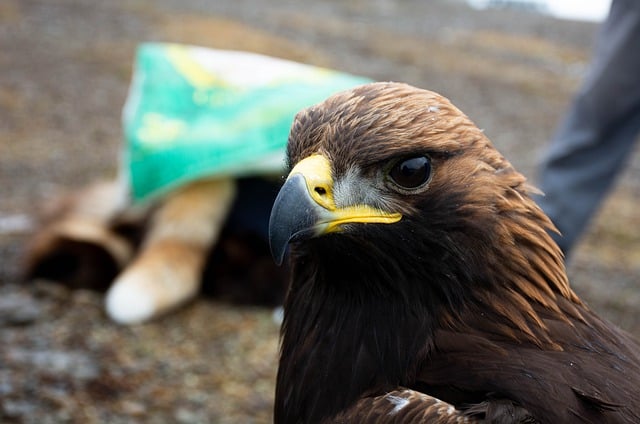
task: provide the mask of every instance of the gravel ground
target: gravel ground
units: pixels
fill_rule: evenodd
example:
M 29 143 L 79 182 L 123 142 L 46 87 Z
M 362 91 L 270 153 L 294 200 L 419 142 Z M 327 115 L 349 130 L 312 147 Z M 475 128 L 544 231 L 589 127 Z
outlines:
M 127 93 L 135 45 L 144 41 L 174 41 L 211 47 L 247 50 L 334 68 L 382 80 L 404 81 L 445 94 L 472 118 L 519 169 L 535 181 L 535 164 L 585 70 L 596 28 L 595 24 L 562 21 L 515 10 L 475 11 L 456 1 L 385 0 L 275 1 L 134 0 L 98 3 L 90 0 L 3 0 L 0 4 L 0 310 L 0 422 L 50 423 L 67 422 L 90 423 L 167 422 L 190 423 L 270 423 L 279 331 L 268 308 L 231 305 L 204 297 L 171 315 L 148 324 L 122 328 L 104 318 L 101 295 L 84 290 L 70 291 L 49 282 L 20 282 L 20 260 L 28 218 L 40 203 L 68 189 L 115 174 L 121 143 L 120 113 Z M 623 327 L 640 335 L 640 230 L 640 210 L 635 204 L 640 194 L 640 158 L 637 152 L 568 266 L 574 287 L 593 307 Z

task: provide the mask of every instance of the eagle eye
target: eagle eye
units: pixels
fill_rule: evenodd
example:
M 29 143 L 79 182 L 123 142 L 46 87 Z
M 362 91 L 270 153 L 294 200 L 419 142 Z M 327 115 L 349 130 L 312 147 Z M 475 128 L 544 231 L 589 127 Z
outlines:
M 388 175 L 395 184 L 404 189 L 414 189 L 423 185 L 429 180 L 431 173 L 431 163 L 428 157 L 424 156 L 419 156 L 401 160 L 395 163 L 391 168 Z

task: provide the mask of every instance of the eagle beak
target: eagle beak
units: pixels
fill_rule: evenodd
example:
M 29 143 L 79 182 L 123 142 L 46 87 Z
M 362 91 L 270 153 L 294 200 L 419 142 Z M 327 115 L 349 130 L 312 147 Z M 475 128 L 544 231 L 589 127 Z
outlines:
M 337 232 L 341 230 L 343 224 L 350 223 L 393 223 L 399 221 L 403 215 L 396 213 L 391 213 L 366 205 L 352 205 L 344 207 L 336 207 L 333 192 L 334 182 L 332 177 L 330 163 L 323 155 L 315 154 L 300 161 L 292 170 L 280 190 L 272 208 L 269 225 L 269 239 L 272 256 L 278 265 L 282 263 L 285 252 L 289 242 L 332 232 Z

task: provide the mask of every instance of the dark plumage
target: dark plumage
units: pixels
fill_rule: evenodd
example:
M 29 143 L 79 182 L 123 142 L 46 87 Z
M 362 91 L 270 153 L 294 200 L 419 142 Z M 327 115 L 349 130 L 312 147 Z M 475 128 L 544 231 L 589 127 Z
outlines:
M 287 151 L 291 171 L 274 204 L 269 224 L 272 254 L 280 261 L 288 244 L 292 278 L 286 300 L 276 392 L 275 423 L 358 422 L 408 422 L 429 417 L 429 422 L 530 422 L 547 423 L 576 422 L 599 423 L 640 422 L 640 347 L 632 337 L 592 312 L 569 287 L 561 253 L 546 232 L 554 226 L 528 195 L 532 188 L 467 117 L 444 98 L 432 92 L 397 83 L 374 83 L 336 94 L 324 102 L 299 112 L 292 126 Z

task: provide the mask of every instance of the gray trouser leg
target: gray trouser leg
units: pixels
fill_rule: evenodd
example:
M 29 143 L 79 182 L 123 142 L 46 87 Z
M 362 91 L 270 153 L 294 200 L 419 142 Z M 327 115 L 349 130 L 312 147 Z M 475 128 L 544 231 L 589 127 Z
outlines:
M 561 236 L 553 236 L 567 255 L 583 231 L 622 168 L 640 132 L 640 0 L 613 0 L 609 16 L 602 26 L 589 74 L 552 140 L 541 167 L 538 185 L 546 196 L 535 198 L 561 232 Z

